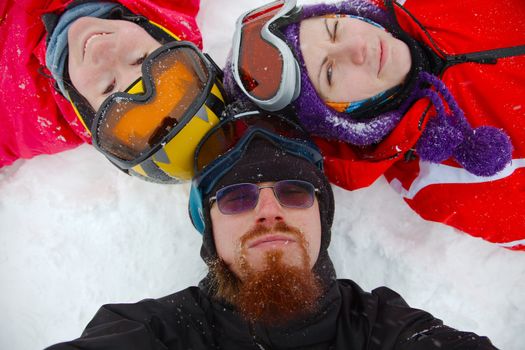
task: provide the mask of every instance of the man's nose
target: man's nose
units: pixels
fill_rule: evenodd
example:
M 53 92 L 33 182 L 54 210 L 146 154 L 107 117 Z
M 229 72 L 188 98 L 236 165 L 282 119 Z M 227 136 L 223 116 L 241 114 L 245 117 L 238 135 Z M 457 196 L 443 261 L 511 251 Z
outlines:
M 272 226 L 278 222 L 284 220 L 284 216 L 283 209 L 281 205 L 275 196 L 272 188 L 265 188 L 260 190 L 258 203 L 255 209 L 256 213 L 256 223 L 268 226 Z
M 361 65 L 365 63 L 367 52 L 367 42 L 362 38 L 356 35 L 349 39 L 337 42 L 333 44 L 332 49 L 332 56 L 338 60 L 347 60 L 351 61 L 354 65 Z

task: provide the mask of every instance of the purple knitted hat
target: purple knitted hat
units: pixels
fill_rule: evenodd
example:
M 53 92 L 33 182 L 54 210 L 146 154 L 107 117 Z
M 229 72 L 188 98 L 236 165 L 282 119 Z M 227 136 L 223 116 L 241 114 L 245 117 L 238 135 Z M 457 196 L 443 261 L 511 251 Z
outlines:
M 298 21 L 280 29 L 284 37 L 296 56 L 301 72 L 301 91 L 297 99 L 291 103 L 296 111 L 298 120 L 307 131 L 315 135 L 334 140 L 338 140 L 357 146 L 365 146 L 379 143 L 396 127 L 404 115 L 415 101 L 421 98 L 428 98 L 433 104 L 438 114 L 428 122 L 424 131 L 416 146 L 419 157 L 423 160 L 439 163 L 453 156 L 467 171 L 480 176 L 490 176 L 502 170 L 511 160 L 512 147 L 508 136 L 501 130 L 487 125 L 473 130 L 458 105 L 442 81 L 434 75 L 426 72 L 430 70 L 427 65 L 428 58 L 419 44 L 400 29 L 394 15 L 365 0 L 348 0 L 339 3 L 304 5 Z M 309 78 L 300 47 L 299 34 L 301 20 L 328 14 L 348 14 L 367 18 L 380 24 L 396 37 L 405 42 L 410 49 L 413 64 L 400 93 L 390 102 L 366 111 L 365 115 L 356 116 L 343 112 L 339 112 L 327 105 L 317 93 Z M 234 98 L 247 99 L 236 85 L 229 62 L 225 70 L 224 84 L 226 92 Z M 447 103 L 450 113 L 446 113 L 443 100 Z

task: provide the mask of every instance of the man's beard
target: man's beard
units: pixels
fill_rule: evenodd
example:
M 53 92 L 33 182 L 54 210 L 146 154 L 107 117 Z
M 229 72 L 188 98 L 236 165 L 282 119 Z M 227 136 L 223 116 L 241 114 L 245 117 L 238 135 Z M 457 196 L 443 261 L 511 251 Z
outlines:
M 246 233 L 241 239 L 241 253 L 236 262 L 242 272 L 242 281 L 229 269 L 225 262 L 219 259 L 212 264 L 210 270 L 216 297 L 234 305 L 239 313 L 248 321 L 253 323 L 257 322 L 268 325 L 280 325 L 315 312 L 317 303 L 322 291 L 320 280 L 311 270 L 305 239 L 300 230 L 280 222 L 274 227 L 269 229 L 262 226 L 258 226 Z M 243 246 L 246 241 L 270 232 L 281 232 L 293 235 L 301 249 L 302 261 L 301 266 L 291 266 L 283 261 L 284 252 L 280 249 L 271 250 L 266 253 L 264 267 L 257 271 L 250 266 L 243 253 Z

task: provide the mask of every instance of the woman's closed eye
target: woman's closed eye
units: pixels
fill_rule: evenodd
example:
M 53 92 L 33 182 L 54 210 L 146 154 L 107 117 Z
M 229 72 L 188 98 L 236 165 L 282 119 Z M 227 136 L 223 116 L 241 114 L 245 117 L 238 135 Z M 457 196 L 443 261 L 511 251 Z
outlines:
M 337 20 L 333 21 L 329 21 L 334 23 L 332 29 L 330 29 L 328 19 L 325 19 L 324 24 L 325 24 L 325 28 L 329 36 L 330 41 L 335 44 L 337 37 L 337 33 L 339 21 Z M 327 60 L 326 63 L 326 80 L 328 85 L 332 87 L 333 75 L 333 66 L 334 64 L 332 60 Z
M 114 78 L 109 85 L 106 88 L 103 92 L 103 95 L 109 94 L 110 93 L 115 89 L 116 85 L 116 81 Z
M 329 62 L 326 66 L 326 76 L 329 87 L 330 86 L 332 85 L 333 66 L 333 62 Z
M 142 65 L 142 64 L 145 60 L 148 54 L 149 53 L 145 53 L 135 61 L 132 65 Z

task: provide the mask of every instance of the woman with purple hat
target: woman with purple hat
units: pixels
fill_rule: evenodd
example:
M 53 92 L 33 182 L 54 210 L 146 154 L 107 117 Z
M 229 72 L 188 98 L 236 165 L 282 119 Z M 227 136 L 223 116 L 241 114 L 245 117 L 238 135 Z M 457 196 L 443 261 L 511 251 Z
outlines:
M 476 236 L 512 249 L 525 249 L 525 46 L 525 3 L 519 0 L 501 2 L 487 1 L 379 1 L 351 0 L 338 3 L 297 6 L 294 0 L 271 3 L 241 16 L 237 24 L 231 64 L 226 70 L 225 86 L 230 95 L 247 97 L 263 109 L 274 110 L 293 107 L 300 122 L 316 139 L 324 154 L 326 172 L 332 183 L 350 190 L 368 186 L 383 174 L 411 207 L 425 219 L 444 223 Z

